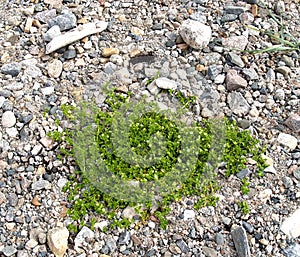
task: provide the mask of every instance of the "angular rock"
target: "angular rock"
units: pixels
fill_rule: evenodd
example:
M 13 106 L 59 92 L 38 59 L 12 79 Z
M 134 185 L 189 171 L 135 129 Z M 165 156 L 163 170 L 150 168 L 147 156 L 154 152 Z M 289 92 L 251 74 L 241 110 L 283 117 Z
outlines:
M 3 113 L 2 118 L 2 125 L 4 128 L 8 128 L 13 127 L 16 123 L 16 118 L 13 112 L 11 111 L 7 111 Z
M 208 67 L 208 71 L 207 72 L 209 73 L 207 73 L 211 80 L 215 80 L 215 79 L 218 75 L 222 73 L 223 69 L 223 66 L 221 65 L 211 65 Z
M 237 65 L 239 67 L 243 68 L 245 65 L 240 56 L 235 53 L 231 52 L 228 55 L 228 60 L 233 64 Z
M 225 12 L 229 14 L 234 14 L 238 15 L 247 11 L 246 10 L 244 7 L 238 6 L 225 6 Z
M 296 168 L 293 172 L 294 177 L 298 180 L 300 180 L 300 167 L 298 168 Z M 1 196 L 0 198 L 1 199 Z M 1 200 L 0 201 L 1 203 Z
M 159 88 L 169 90 L 167 89 L 171 89 L 173 90 L 177 89 L 177 83 L 174 81 L 164 77 L 159 77 L 161 78 L 157 78 L 155 81 L 156 86 Z
M 120 245 L 127 244 L 125 243 L 129 242 L 131 236 L 129 232 L 127 231 L 125 231 L 121 233 L 119 237 L 118 244 Z
M 51 188 L 51 183 L 49 181 L 45 180 L 39 180 L 33 183 L 32 184 L 31 186 L 32 190 L 38 190 L 47 189 Z
M 76 27 L 77 22 L 77 18 L 76 17 L 73 13 L 68 11 L 68 12 L 65 13 L 58 16 L 54 18 L 49 20 L 48 23 L 49 28 L 53 27 L 55 25 L 59 26 L 60 30 L 60 31 L 64 31 Z
M 72 59 L 76 57 L 76 50 L 74 49 L 70 49 L 66 51 L 65 51 L 63 55 L 64 58 L 68 60 L 68 59 Z
M 61 75 L 62 71 L 63 65 L 61 61 L 57 59 L 54 59 L 53 61 L 48 64 L 48 72 L 49 76 L 53 78 L 57 78 Z
M 244 115 L 248 113 L 250 109 L 250 107 L 248 103 L 241 93 L 237 92 L 233 92 L 228 94 L 227 101 L 231 110 L 236 114 L 240 115 Z
M 184 41 L 193 48 L 198 50 L 202 49 L 208 45 L 211 37 L 212 32 L 210 27 L 200 22 L 193 20 L 189 19 L 184 21 L 181 25 L 179 29 L 179 33 Z
M 297 138 L 291 135 L 284 133 L 280 133 L 277 139 L 278 142 L 282 145 L 289 148 L 292 152 L 297 146 L 298 141 Z
M 180 249 L 183 253 L 188 253 L 190 249 L 189 248 L 187 244 L 183 239 L 180 239 L 176 241 L 176 244 Z
M 231 235 L 233 239 L 235 247 L 238 257 L 250 257 L 250 250 L 247 237 L 246 232 L 244 228 L 240 226 L 241 227 L 238 227 L 232 231 L 231 230 Z
M 230 92 L 231 91 L 235 90 L 239 88 L 243 88 L 247 87 L 247 81 L 245 79 L 238 75 L 237 71 L 233 69 L 229 69 L 226 75 L 226 82 L 227 88 Z
M 300 255 L 300 244 L 293 244 L 285 248 L 282 252 L 284 255 L 284 256 L 289 257 L 299 257 Z
M 39 21 L 44 23 L 48 23 L 48 21 L 56 17 L 56 9 L 50 9 L 52 10 L 47 10 L 40 12 L 39 12 L 35 15 L 35 19 L 39 20 Z
M 227 48 L 231 50 L 236 50 L 241 51 L 245 50 L 246 47 L 248 43 L 248 40 L 246 36 L 240 35 L 242 36 L 233 36 L 226 38 L 222 38 L 222 45 Z
M 300 218 L 299 220 L 300 214 L 300 209 L 297 209 L 291 216 L 286 219 L 285 219 L 280 228 L 282 232 L 283 232 L 290 238 L 296 238 L 300 236 Z
M 193 210 L 185 210 L 183 214 L 184 218 L 183 216 L 184 220 L 188 220 L 196 218 L 195 217 L 195 211 Z
M 248 80 L 258 80 L 259 78 L 259 77 L 256 71 L 254 70 L 256 69 L 250 68 L 244 68 L 242 72 Z
M 63 257 L 68 247 L 68 242 L 69 232 L 67 228 L 63 227 L 57 227 L 59 228 L 55 228 L 49 231 L 47 235 L 47 239 L 48 245 L 51 250 L 56 257 Z
M 18 252 L 18 251 L 15 247 L 11 246 L 5 246 L 2 250 L 2 252 L 5 256 L 10 257 L 8 256 L 13 256 L 14 254 Z
M 218 255 L 217 251 L 215 249 L 208 247 L 203 246 L 202 249 L 203 252 L 206 257 L 217 257 Z
M 300 133 L 300 116 L 296 114 L 292 114 L 285 122 L 286 125 L 292 130 L 298 133 L 299 131 Z
M 12 63 L 5 64 L 1 67 L 1 71 L 3 74 L 10 75 L 14 77 L 18 76 L 19 72 L 20 74 L 21 68 L 21 64 L 20 64 L 16 62 L 12 62 Z
M 82 247 L 83 243 L 87 241 L 85 240 L 90 240 L 94 238 L 95 235 L 93 231 L 87 227 L 84 226 L 80 231 L 75 238 L 74 242 L 75 244 L 75 249 Z

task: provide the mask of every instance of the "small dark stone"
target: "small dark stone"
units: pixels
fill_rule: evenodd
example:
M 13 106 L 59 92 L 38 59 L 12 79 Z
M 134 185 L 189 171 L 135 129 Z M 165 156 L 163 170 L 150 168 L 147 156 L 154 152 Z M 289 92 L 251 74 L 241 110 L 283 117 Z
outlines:
M 240 128 L 245 129 L 249 128 L 251 124 L 249 120 L 243 119 L 239 121 L 238 122 L 237 124 Z
M 28 114 L 30 115 L 22 116 L 21 117 L 20 121 L 24 123 L 25 124 L 29 123 L 33 118 L 33 115 L 32 114 Z
M 215 236 L 215 242 L 219 245 L 223 245 L 224 243 L 224 237 L 221 233 L 217 233 Z
M 256 233 L 254 236 L 256 240 L 259 240 L 263 238 L 261 237 L 263 237 L 261 233 Z
M 161 23 L 156 23 L 158 24 L 154 24 L 152 27 L 153 30 L 162 30 L 163 28 L 163 24 Z
M 11 101 L 7 100 L 6 99 L 3 103 L 2 107 L 3 111 L 12 111 L 13 109 L 13 103 Z
M 19 72 L 20 74 L 21 68 L 21 64 L 15 62 L 11 62 L 13 63 L 4 64 L 1 69 L 1 72 L 4 74 L 10 75 L 14 77 L 18 76 Z
M 243 221 L 242 224 L 242 225 L 248 233 L 252 234 L 254 231 L 254 227 L 250 224 L 247 222 Z
M 121 233 L 119 237 L 118 243 L 120 244 L 118 245 L 122 245 L 128 243 L 130 239 L 130 233 L 127 231 L 125 231 Z
M 76 50 L 74 49 L 71 49 L 67 50 L 65 53 L 64 51 L 63 58 L 67 59 L 71 59 L 76 57 Z
M 17 206 L 18 202 L 18 196 L 14 193 L 10 193 L 7 198 L 8 200 L 9 205 L 13 207 Z
M 250 172 L 251 171 L 247 168 L 248 169 L 245 169 L 241 171 L 236 174 L 237 177 L 242 180 L 244 178 L 248 176 Z
M 47 100 L 49 103 L 53 102 L 54 103 L 58 100 L 58 96 L 54 94 L 50 96 L 49 97 Z
M 146 257 L 150 257 L 154 255 L 155 255 L 156 251 L 153 249 L 149 250 L 146 254 Z
M 235 248 L 239 257 L 250 257 L 250 251 L 247 237 L 246 232 L 242 226 L 238 227 L 232 231 L 231 232 L 232 237 L 234 242 Z
M 172 40 L 168 40 L 166 43 L 166 47 L 172 47 L 177 44 L 173 41 Z
M 224 68 L 220 65 L 210 65 L 208 68 L 208 73 L 207 73 L 211 80 L 215 80 L 215 79 L 217 76 L 218 75 L 222 73 L 223 69 Z
M 182 239 L 180 239 L 176 241 L 176 244 L 180 249 L 183 253 L 185 253 L 189 252 L 189 248 L 185 241 Z
M 71 12 L 67 12 L 54 18 L 48 21 L 48 24 L 49 28 L 50 28 L 55 25 L 58 25 L 61 31 L 64 31 L 76 27 L 77 19 L 75 15 Z

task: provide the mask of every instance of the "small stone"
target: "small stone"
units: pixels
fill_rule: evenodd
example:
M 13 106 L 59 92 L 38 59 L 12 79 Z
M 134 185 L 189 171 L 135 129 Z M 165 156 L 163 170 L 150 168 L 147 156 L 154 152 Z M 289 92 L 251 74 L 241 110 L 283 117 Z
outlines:
M 282 145 L 289 148 L 292 152 L 297 146 L 297 138 L 294 137 L 294 136 L 284 133 L 280 133 L 277 139 L 278 142 Z
M 2 118 L 2 125 L 4 128 L 8 128 L 13 127 L 16 123 L 16 118 L 13 112 L 11 111 L 7 111 L 3 113 Z
M 143 36 L 144 35 L 144 31 L 141 29 L 137 27 L 132 26 L 130 30 L 133 35 L 139 36 Z
M 58 16 L 54 18 L 49 20 L 48 23 L 49 28 L 53 27 L 55 25 L 59 26 L 60 30 L 60 31 L 64 31 L 76 27 L 77 22 L 77 18 L 76 17 L 72 12 L 68 11 L 67 12 Z
M 41 206 L 41 203 L 40 203 L 37 195 L 33 198 L 32 203 L 34 206 Z
M 36 190 L 49 189 L 51 188 L 51 183 L 49 181 L 45 180 L 39 180 L 33 183 L 32 184 L 31 186 L 32 190 Z
M 243 69 L 243 71 L 242 71 L 245 76 L 248 80 L 258 80 L 259 78 L 259 77 L 256 71 L 254 70 L 256 69 L 250 68 L 245 68 L 247 69 Z
M 217 251 L 212 248 L 203 246 L 202 249 L 203 252 L 206 257 L 217 257 L 218 255 Z
M 244 115 L 248 113 L 250 108 L 249 104 L 248 103 L 241 93 L 237 92 L 233 92 L 228 94 L 227 101 L 231 110 L 236 114 L 240 115 Z
M 97 228 L 98 228 L 102 231 L 105 230 L 103 229 L 109 225 L 107 221 L 103 221 L 95 223 L 94 227 Z
M 34 156 L 38 155 L 42 149 L 42 145 L 40 144 L 36 144 L 38 145 L 35 145 L 31 151 L 31 154 Z
M 113 74 L 117 68 L 116 64 L 112 63 L 113 62 L 109 62 L 105 64 L 104 67 L 104 72 L 107 74 Z
M 296 114 L 291 114 L 293 115 L 290 115 L 288 119 L 285 121 L 285 125 L 286 125 L 292 130 L 298 133 L 299 131 L 300 133 L 300 116 Z
M 75 58 L 76 56 L 76 50 L 74 49 L 70 49 L 66 51 L 65 50 L 63 57 L 68 60 L 71 59 Z
M 30 250 L 28 249 L 32 249 L 38 245 L 38 242 L 36 240 L 32 239 L 30 239 L 30 240 L 26 242 L 25 247 L 25 249 Z
M 114 54 L 119 54 L 120 50 L 119 52 L 119 49 L 115 48 L 104 48 L 102 51 L 102 56 L 105 57 L 109 57 Z
M 7 200 L 5 196 L 5 193 L 4 195 L 1 191 L 0 194 L 0 206 L 3 202 L 4 204 Z
M 138 215 L 137 212 L 136 212 L 134 207 L 128 206 L 123 210 L 122 215 L 122 217 L 129 219 L 133 219 L 134 217 L 134 216 Z
M 68 247 L 68 242 L 69 232 L 67 228 L 63 227 L 57 227 L 59 228 L 55 228 L 49 231 L 47 235 L 47 239 L 48 245 L 51 250 L 55 256 L 56 257 L 63 257 Z
M 284 90 L 280 88 L 281 89 L 278 89 L 276 90 L 274 98 L 277 100 L 284 100 L 285 96 L 285 94 Z
M 184 41 L 189 45 L 195 49 L 196 49 L 200 50 L 204 48 L 208 45 L 211 38 L 211 36 L 212 32 L 210 27 L 200 22 L 193 20 L 189 19 L 184 21 L 181 25 L 179 29 L 179 33 Z
M 223 234 L 219 233 L 218 232 L 215 236 L 215 242 L 219 245 L 223 245 L 224 243 L 224 238 Z
M 254 20 L 254 15 L 251 13 L 247 12 L 245 13 L 241 13 L 239 16 L 240 21 L 244 24 L 251 24 Z
M 294 169 L 293 173 L 294 177 L 298 180 L 300 180 L 300 168 L 295 168 L 297 169 Z M 1 196 L 0 198 L 1 200 Z
M 245 169 L 237 173 L 236 175 L 240 180 L 241 178 L 241 180 L 249 175 L 250 171 L 248 168 Z
M 252 234 L 254 231 L 254 227 L 250 224 L 247 222 L 243 221 L 242 224 L 242 225 L 248 233 Z
M 290 238 L 296 238 L 300 236 L 300 218 L 299 220 L 300 214 L 300 209 L 297 209 L 291 216 L 284 220 L 284 221 L 281 226 L 281 231 L 282 231 Z
M 14 77 L 18 76 L 19 72 L 20 74 L 21 68 L 21 64 L 20 64 L 16 62 L 11 62 L 13 63 L 4 64 L 1 68 L 1 72 L 4 74 L 10 75 Z
M 48 21 L 56 17 L 56 9 L 49 9 L 51 10 L 47 10 L 40 12 L 39 12 L 35 15 L 35 19 L 39 20 L 39 21 L 44 23 L 48 23 Z
M 185 241 L 182 239 L 180 239 L 176 241 L 176 244 L 180 249 L 183 253 L 187 253 L 189 252 L 189 248 Z
M 250 250 L 247 237 L 246 232 L 242 226 L 238 227 L 232 231 L 231 232 L 232 237 L 234 242 L 235 248 L 239 257 L 250 257 Z
M 158 88 L 165 89 L 167 90 L 170 89 L 174 90 L 177 89 L 177 83 L 174 81 L 164 77 L 160 77 L 155 80 L 155 84 L 156 84 Z
M 284 188 L 290 188 L 293 184 L 293 182 L 291 178 L 286 176 L 284 177 L 283 177 L 282 181 L 284 186 L 286 187 Z
M 210 65 L 208 68 L 207 73 L 211 80 L 215 80 L 218 75 L 222 73 L 223 69 L 223 66 L 221 65 Z
M 121 233 L 119 237 L 118 244 L 120 245 L 127 244 L 129 242 L 130 238 L 130 233 L 127 231 L 125 231 Z
M 269 241 L 263 238 L 264 239 L 259 240 L 259 241 L 261 244 L 266 246 L 269 245 Z
M 236 70 L 231 69 L 230 71 L 229 69 L 226 75 L 226 82 L 227 88 L 230 92 L 231 91 L 235 90 L 239 88 L 243 88 L 247 87 L 247 81 L 245 79 L 238 75 Z
M 232 52 L 231 52 L 228 54 L 228 58 L 231 63 L 237 65 L 239 67 L 243 68 L 245 65 L 240 56 Z
M 30 33 L 31 27 L 32 27 L 33 19 L 34 18 L 28 17 L 25 24 L 24 31 L 26 33 Z
M 18 196 L 14 193 L 10 193 L 7 198 L 9 205 L 15 207 L 13 206 L 17 206 L 18 202 Z
M 62 34 L 61 33 L 59 26 L 55 25 L 49 29 L 43 36 L 44 40 L 47 42 L 49 42 L 54 38 Z
M 235 21 L 238 17 L 238 15 L 234 14 L 232 14 L 224 13 L 221 19 L 221 22 L 225 23 L 226 22 Z
M 242 35 L 240 36 L 234 36 L 226 38 L 222 38 L 222 45 L 227 48 L 231 50 L 236 50 L 241 51 L 245 50 L 246 47 L 248 43 L 248 38 Z
M 121 56 L 117 54 L 113 54 L 112 56 L 111 54 L 109 61 L 113 63 L 114 64 L 121 66 L 123 62 L 123 60 L 122 56 Z
M 285 66 L 281 66 L 277 68 L 276 67 L 276 71 L 280 73 L 286 77 L 290 75 L 291 73 L 291 69 L 289 67 Z
M 183 214 L 184 218 L 182 219 L 187 220 L 194 219 L 195 217 L 195 211 L 193 210 L 185 210 Z
M 5 246 L 2 250 L 2 252 L 5 256 L 10 257 L 8 256 L 13 256 L 14 254 L 18 252 L 18 251 L 15 247 L 11 246 Z
M 245 119 L 242 119 L 238 121 L 237 124 L 240 128 L 245 129 L 249 128 L 251 124 L 251 122 L 250 121 Z
M 234 14 L 238 15 L 245 12 L 247 10 L 243 7 L 237 6 L 233 6 L 229 5 L 227 6 L 225 6 L 225 12 L 229 14 Z
M 61 75 L 62 71 L 63 65 L 61 61 L 57 59 L 54 60 L 48 64 L 48 72 L 49 76 L 53 78 L 57 78 Z
M 289 257 L 299 257 L 300 255 L 300 244 L 293 244 L 285 248 L 282 252 L 284 255 L 284 256 Z
M 279 15 L 281 15 L 284 11 L 285 13 L 285 5 L 284 1 L 278 1 L 275 3 L 275 7 L 274 10 L 275 8 L 275 13 Z
M 87 227 L 84 226 L 77 235 L 74 240 L 75 248 L 76 249 L 82 247 L 84 242 L 88 242 L 85 240 L 89 240 L 88 241 L 94 238 L 95 235 L 93 231 Z

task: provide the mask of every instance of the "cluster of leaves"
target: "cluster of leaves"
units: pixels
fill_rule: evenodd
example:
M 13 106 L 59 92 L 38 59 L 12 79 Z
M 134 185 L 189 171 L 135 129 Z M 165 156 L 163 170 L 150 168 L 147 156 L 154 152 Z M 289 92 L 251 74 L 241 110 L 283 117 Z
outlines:
M 133 166 L 123 161 L 113 150 L 111 139 L 111 126 L 116 110 L 129 98 L 129 94 L 125 95 L 114 91 L 108 95 L 106 103 L 109 107 L 109 111 L 99 109 L 96 122 L 97 128 L 95 139 L 99 147 L 99 152 L 109 168 L 121 177 L 143 181 L 151 181 L 159 179 L 169 172 L 176 163 L 180 151 L 181 141 L 178 131 L 174 123 L 159 113 L 147 113 L 130 126 L 130 143 L 133 151 L 143 156 L 149 152 L 149 139 L 152 134 L 158 131 L 163 134 L 167 142 L 167 150 L 165 156 L 155 165 L 148 167 L 141 167 Z M 117 213 L 128 205 L 135 206 L 141 217 L 141 221 L 149 219 L 152 203 L 146 203 L 143 209 L 139 211 L 139 205 L 116 199 L 102 192 L 90 183 L 84 172 L 79 171 L 70 177 L 64 191 L 68 192 L 68 199 L 73 206 L 67 211 L 74 221 L 70 228 L 76 231 L 79 226 L 87 225 L 93 228 L 97 215 L 104 215 L 111 220 L 111 226 L 128 227 L 132 221 L 118 217 Z M 204 173 L 212 143 L 212 132 L 213 124 L 209 121 L 205 121 L 196 125 L 201 141 L 198 153 L 198 161 L 189 177 L 180 188 L 169 194 L 165 195 L 159 205 L 157 210 L 154 214 L 159 221 L 162 228 L 167 228 L 166 214 L 170 211 L 169 204 L 174 201 L 179 201 L 185 196 L 198 196 L 198 201 L 194 204 L 195 209 L 210 205 L 215 206 L 218 199 L 215 194 L 219 187 L 214 177 L 204 178 Z M 266 165 L 262 155 L 265 150 L 259 144 L 258 140 L 253 139 L 248 131 L 242 131 L 232 122 L 225 120 L 226 141 L 224 143 L 224 153 L 221 161 L 226 163 L 226 175 L 235 174 L 245 168 L 248 156 L 257 161 L 257 171 L 260 176 Z M 72 145 L 71 137 L 69 133 L 62 138 L 55 135 L 55 139 L 62 140 L 68 138 L 68 143 Z M 243 193 L 248 193 L 249 182 L 245 180 L 242 187 Z M 72 118 L 71 109 L 64 105 L 63 112 Z M 243 212 L 247 211 L 245 204 L 239 204 Z M 86 216 L 96 215 L 93 219 L 87 221 Z

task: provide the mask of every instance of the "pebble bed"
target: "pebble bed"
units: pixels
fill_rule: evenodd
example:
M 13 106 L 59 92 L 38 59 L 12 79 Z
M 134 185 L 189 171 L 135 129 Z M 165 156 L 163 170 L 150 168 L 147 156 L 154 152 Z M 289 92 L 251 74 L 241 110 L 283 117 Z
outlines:
M 257 0 L 235 1 L 189 0 L 117 0 L 38 0 L 26 1 L 9 0 L 0 2 L 0 226 L 0 255 L 21 257 L 32 256 L 78 256 L 83 257 L 148 256 L 181 257 L 252 256 L 279 256 L 300 257 L 300 83 L 299 50 L 267 52 L 253 55 L 243 51 L 260 49 L 278 44 L 275 40 L 270 40 L 263 31 L 268 30 L 278 34 L 281 28 L 266 10 L 270 10 L 277 17 L 282 17 L 282 23 L 296 39 L 300 40 L 299 14 L 300 10 L 298 1 L 264 1 L 265 9 Z M 198 119 L 226 116 L 235 121 L 241 129 L 247 129 L 267 147 L 268 167 L 263 178 L 257 178 L 249 160 L 249 169 L 227 179 L 220 171 L 217 178 L 222 187 L 218 194 L 220 199 L 215 207 L 205 207 L 196 212 L 193 208 L 194 198 L 189 198 L 171 205 L 168 230 L 162 230 L 154 217 L 138 229 L 111 229 L 104 233 L 103 229 L 109 222 L 100 217 L 93 231 L 86 227 L 82 228 L 78 234 L 72 234 L 65 227 L 72 222 L 66 214 L 68 206 L 67 195 L 61 191 L 75 169 L 74 162 L 68 159 L 58 160 L 58 144 L 46 135 L 50 131 L 62 131 L 70 126 L 59 107 L 66 103 L 77 106 L 81 99 L 95 99 L 97 104 L 104 104 L 105 96 L 100 89 L 108 81 L 122 92 L 132 91 L 135 97 L 147 96 L 149 100 L 157 100 L 161 106 L 174 107 L 164 89 L 176 89 L 186 96 L 197 96 L 192 110 Z M 49 42 L 75 28 L 80 32 L 83 25 L 101 21 L 107 22 L 107 28 L 102 32 L 87 36 L 50 53 L 45 53 Z M 246 176 L 250 178 L 250 194 L 242 195 L 240 191 L 241 179 Z M 237 202 L 244 199 L 249 203 L 250 213 L 246 215 L 240 212 Z M 133 211 L 129 207 L 122 215 L 129 218 Z M 159 73 L 160 78 L 152 83 L 146 83 Z

